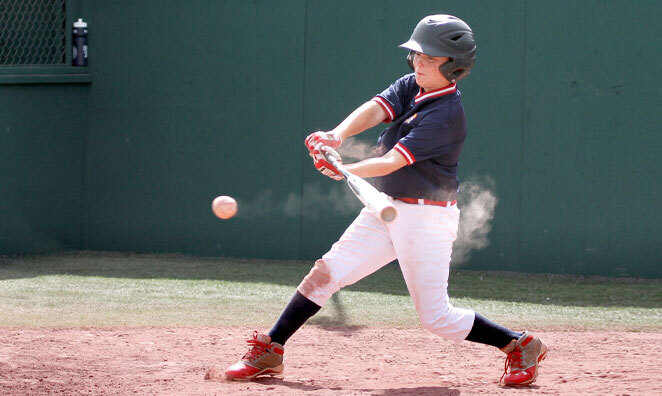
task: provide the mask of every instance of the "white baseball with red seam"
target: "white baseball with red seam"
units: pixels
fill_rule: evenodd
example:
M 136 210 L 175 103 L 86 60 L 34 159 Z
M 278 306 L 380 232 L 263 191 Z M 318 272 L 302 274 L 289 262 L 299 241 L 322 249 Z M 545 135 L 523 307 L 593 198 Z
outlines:
M 214 214 L 218 217 L 222 219 L 228 219 L 233 217 L 236 213 L 238 208 L 236 200 L 232 197 L 223 195 L 215 198 L 212 203 L 212 210 Z

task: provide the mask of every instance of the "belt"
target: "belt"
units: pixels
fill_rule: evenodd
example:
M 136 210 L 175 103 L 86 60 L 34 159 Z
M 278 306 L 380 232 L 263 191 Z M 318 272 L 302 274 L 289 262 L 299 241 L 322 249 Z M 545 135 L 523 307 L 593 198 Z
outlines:
M 450 201 L 434 201 L 425 199 L 407 198 L 393 198 L 409 204 L 428 205 L 432 205 L 445 207 L 454 205 L 458 202 L 456 200 Z

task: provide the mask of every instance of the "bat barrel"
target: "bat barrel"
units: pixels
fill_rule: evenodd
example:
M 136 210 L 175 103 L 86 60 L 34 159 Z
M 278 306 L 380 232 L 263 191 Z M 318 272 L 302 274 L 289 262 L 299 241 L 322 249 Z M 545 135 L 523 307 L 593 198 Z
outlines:
M 394 221 L 397 216 L 398 212 L 391 199 L 383 193 L 376 189 L 366 181 L 350 172 L 338 161 L 332 155 L 327 155 L 325 146 L 321 146 L 320 151 L 329 162 L 344 176 L 350 188 L 357 198 L 384 223 L 390 223 Z

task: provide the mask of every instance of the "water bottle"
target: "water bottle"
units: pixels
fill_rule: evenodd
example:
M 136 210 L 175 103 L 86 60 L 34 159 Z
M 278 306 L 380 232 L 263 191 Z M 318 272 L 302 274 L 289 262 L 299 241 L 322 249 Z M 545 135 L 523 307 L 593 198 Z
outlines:
M 88 66 L 88 57 L 87 34 L 88 32 L 87 27 L 87 23 L 80 18 L 73 24 L 73 57 L 72 61 L 74 66 Z

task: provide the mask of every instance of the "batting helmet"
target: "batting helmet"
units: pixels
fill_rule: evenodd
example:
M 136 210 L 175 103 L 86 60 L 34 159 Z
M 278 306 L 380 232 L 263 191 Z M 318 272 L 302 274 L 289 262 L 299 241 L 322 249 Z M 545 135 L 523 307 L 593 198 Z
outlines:
M 410 67 L 414 69 L 413 59 L 414 51 L 435 57 L 448 57 L 449 61 L 440 66 L 440 72 L 449 82 L 455 82 L 467 76 L 474 65 L 476 53 L 476 46 L 472 30 L 465 22 L 454 16 L 441 14 L 427 16 L 420 21 L 415 28 L 409 40 L 399 46 L 410 50 L 407 60 Z

